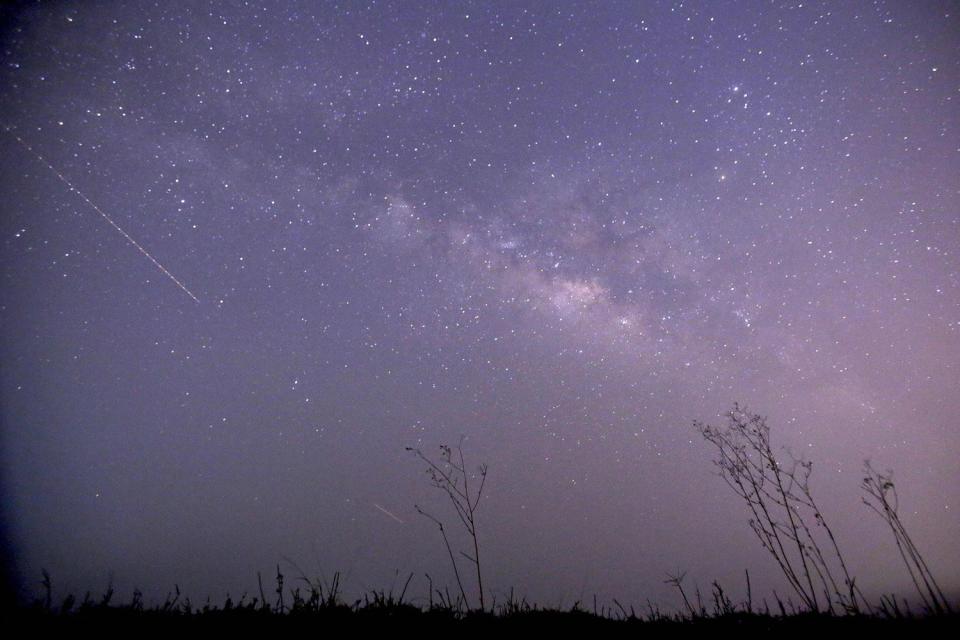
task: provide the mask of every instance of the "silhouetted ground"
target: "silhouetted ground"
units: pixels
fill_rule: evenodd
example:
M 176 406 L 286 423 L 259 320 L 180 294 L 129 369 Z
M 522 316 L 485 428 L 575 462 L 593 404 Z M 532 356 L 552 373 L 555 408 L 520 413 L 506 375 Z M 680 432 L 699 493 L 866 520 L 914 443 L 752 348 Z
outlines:
M 421 609 L 412 605 L 396 603 L 368 603 L 364 606 L 322 603 L 312 608 L 302 607 L 281 613 L 275 608 L 255 605 L 192 608 L 167 606 L 149 609 L 139 605 L 113 606 L 98 604 L 79 605 L 63 613 L 40 604 L 12 611 L 8 621 L 29 632 L 78 632 L 106 629 L 134 632 L 254 632 L 259 631 L 305 633 L 349 631 L 501 632 L 640 633 L 649 637 L 727 633 L 750 637 L 817 634 L 921 634 L 925 637 L 945 637 L 951 629 L 960 629 L 958 614 L 885 616 L 805 614 L 778 616 L 742 612 L 691 617 L 670 617 L 657 614 L 641 617 L 631 615 L 603 616 L 579 609 L 560 611 L 528 607 L 505 607 L 498 613 L 464 613 L 448 608 Z

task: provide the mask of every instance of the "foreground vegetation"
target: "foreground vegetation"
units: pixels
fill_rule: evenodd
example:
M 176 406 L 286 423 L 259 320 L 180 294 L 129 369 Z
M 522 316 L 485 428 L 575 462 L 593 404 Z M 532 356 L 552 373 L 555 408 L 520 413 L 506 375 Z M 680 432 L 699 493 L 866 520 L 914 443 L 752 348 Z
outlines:
M 436 591 L 425 606 L 416 606 L 405 598 L 410 578 L 400 593 L 374 591 L 349 604 L 340 597 L 337 575 L 331 584 L 312 583 L 304 578 L 306 587 L 284 588 L 284 577 L 278 570 L 275 597 L 243 597 L 237 602 L 228 597 L 222 604 L 195 604 L 177 592 L 169 595 L 162 604 L 147 607 L 137 590 L 128 603 L 115 603 L 112 589 L 96 600 L 88 594 L 80 603 L 71 595 L 62 602 L 53 602 L 49 577 L 44 575 L 45 596 L 31 605 L 11 612 L 7 619 L 32 630 L 71 631 L 101 628 L 160 631 L 247 631 L 261 629 L 276 631 L 329 631 L 343 629 L 437 630 L 602 631 L 638 631 L 667 634 L 727 631 L 757 635 L 782 632 L 943 632 L 958 625 L 960 615 L 928 609 L 918 614 L 888 598 L 871 613 L 846 613 L 812 612 L 778 600 L 772 609 L 765 604 L 757 610 L 751 602 L 734 604 L 715 583 L 708 605 L 697 596 L 692 603 L 684 595 L 687 610 L 668 615 L 649 603 L 641 612 L 616 602 L 613 608 L 575 604 L 569 609 L 545 609 L 512 596 L 502 603 L 494 601 L 488 610 L 468 610 L 461 599 L 451 601 L 449 592 Z
M 569 609 L 545 609 L 511 595 L 504 602 L 485 598 L 476 514 L 487 478 L 486 464 L 473 473 L 466 463 L 462 440 L 456 448 L 440 446 L 440 457 L 435 459 L 414 448 L 407 448 L 424 466 L 430 481 L 446 498 L 471 542 L 467 550 L 454 550 L 443 519 L 415 504 L 416 511 L 436 526 L 455 578 L 456 590 L 435 588 L 429 575 L 428 598 L 417 603 L 407 598 L 413 573 L 407 579 L 401 591 L 371 591 L 351 603 L 344 600 L 338 573 L 330 582 L 310 579 L 301 571 L 290 587 L 278 565 L 274 588 L 267 597 L 260 575 L 258 596 L 198 605 L 174 591 L 160 605 L 146 606 L 138 590 L 127 604 L 115 604 L 112 588 L 97 600 L 88 595 L 79 603 L 73 595 L 55 603 L 50 575 L 43 571 L 43 597 L 28 606 L 15 608 L 9 618 L 31 625 L 25 628 L 75 629 L 109 626 L 114 628 L 229 631 L 258 629 L 308 631 L 388 627 L 393 630 L 521 630 L 596 631 L 637 630 L 674 635 L 685 632 L 728 631 L 745 634 L 833 632 L 936 632 L 958 627 L 960 607 L 945 595 L 898 514 L 899 503 L 891 472 L 879 473 L 867 461 L 862 478 L 863 502 L 891 530 L 896 548 L 915 589 L 919 604 L 914 608 L 905 600 L 889 595 L 872 602 L 863 594 L 811 489 L 812 463 L 774 449 L 766 419 L 735 404 L 723 427 L 693 423 L 705 440 L 716 448 L 718 474 L 748 508 L 750 528 L 784 575 L 793 595 L 757 605 L 750 591 L 750 573 L 746 573 L 747 601 L 735 604 L 715 581 L 706 597 L 697 588 L 690 594 L 684 587 L 682 573 L 665 581 L 676 588 L 684 607 L 678 613 L 666 613 L 649 603 L 639 611 L 614 600 L 614 607 L 576 603 Z M 476 597 L 471 601 L 464 584 L 476 580 Z M 469 571 L 461 572 L 460 563 L 466 561 Z

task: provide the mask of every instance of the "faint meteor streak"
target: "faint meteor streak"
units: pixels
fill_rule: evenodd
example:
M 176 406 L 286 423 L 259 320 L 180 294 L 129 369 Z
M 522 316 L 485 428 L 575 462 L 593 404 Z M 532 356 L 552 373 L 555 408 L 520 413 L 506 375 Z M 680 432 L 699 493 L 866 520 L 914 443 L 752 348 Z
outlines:
M 375 508 L 376 508 L 394 520 L 402 524 L 405 524 L 405 522 L 397 516 L 378 504 L 376 503 L 372 503 Z
M 131 244 L 192 299 L 199 304 L 200 300 L 179 280 L 144 248 L 125 231 L 107 214 L 80 191 L 61 173 L 55 167 L 36 151 L 9 127 L 4 125 L 4 130 L 16 139 L 18 143 L 34 156 L 52 172 L 68 187 L 70 191 L 76 194 L 88 205 L 101 216 Z

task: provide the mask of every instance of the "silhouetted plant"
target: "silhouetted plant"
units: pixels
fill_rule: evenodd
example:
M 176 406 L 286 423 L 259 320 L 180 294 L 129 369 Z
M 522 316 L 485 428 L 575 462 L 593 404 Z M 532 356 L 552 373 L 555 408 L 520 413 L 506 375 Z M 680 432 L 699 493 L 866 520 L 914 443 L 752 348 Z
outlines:
M 835 603 L 847 611 L 859 612 L 856 583 L 850 575 L 833 533 L 814 499 L 809 484 L 813 463 L 787 455 L 788 464 L 784 465 L 771 445 L 770 431 L 765 418 L 735 404 L 733 410 L 726 414 L 729 423 L 723 429 L 698 422 L 693 424 L 705 439 L 717 447 L 720 456 L 715 462 L 723 479 L 746 503 L 751 513 L 750 526 L 766 550 L 772 555 L 791 586 L 807 609 L 814 611 L 833 611 Z
M 668 579 L 664 582 L 673 586 L 679 591 L 685 606 L 691 617 L 696 617 L 697 613 L 687 596 L 684 590 L 682 583 L 687 573 L 678 571 L 676 575 L 672 575 L 668 574 Z
M 282 558 L 288 563 L 299 573 L 298 580 L 304 582 L 308 591 L 308 596 L 300 603 L 302 608 L 308 608 L 314 611 L 324 608 L 331 609 L 346 606 L 340 601 L 341 579 L 340 572 L 336 571 L 329 582 L 322 577 L 312 580 L 291 558 Z M 258 571 L 258 580 L 260 584 L 261 600 L 263 597 L 263 588 Z
M 285 610 L 284 598 L 283 594 L 284 578 L 278 563 L 277 568 L 277 574 L 276 578 L 277 584 L 276 592 L 278 597 L 277 609 L 280 614 L 283 614 Z
M 44 609 L 49 610 L 51 609 L 52 601 L 52 583 L 49 572 L 44 568 L 41 570 L 43 579 L 42 579 L 41 583 L 44 589 L 45 596 L 44 597 Z
M 463 437 L 456 450 L 456 456 L 450 446 L 440 445 L 441 459 L 439 463 L 426 456 L 420 449 L 407 446 L 406 450 L 412 452 L 427 465 L 426 471 L 435 487 L 442 490 L 451 501 L 459 519 L 472 540 L 473 555 L 460 551 L 461 555 L 474 565 L 478 587 L 480 610 L 486 610 L 477 531 L 476 513 L 483 491 L 487 474 L 487 466 L 483 463 L 479 468 L 479 485 L 474 493 L 470 489 L 470 474 L 467 470 L 463 448 Z M 463 602 L 469 609 L 469 604 L 460 575 L 455 556 L 442 521 L 423 509 L 419 505 L 415 505 L 416 511 L 437 525 L 450 559 Z
M 897 547 L 923 603 L 930 610 L 938 614 L 949 613 L 952 609 L 922 556 L 910 537 L 898 515 L 898 498 L 891 471 L 883 473 L 875 471 L 867 460 L 864 464 L 864 476 L 861 487 L 865 494 L 863 502 L 886 522 L 893 533 Z M 884 604 L 884 609 L 900 615 L 895 600 L 889 599 L 890 605 Z

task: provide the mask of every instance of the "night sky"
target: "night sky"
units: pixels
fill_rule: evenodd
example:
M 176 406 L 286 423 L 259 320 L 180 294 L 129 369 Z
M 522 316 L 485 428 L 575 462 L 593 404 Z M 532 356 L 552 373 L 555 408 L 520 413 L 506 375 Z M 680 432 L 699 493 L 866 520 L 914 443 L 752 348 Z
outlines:
M 748 511 L 715 473 L 712 449 L 692 426 L 694 419 L 719 425 L 735 401 L 767 416 L 775 444 L 814 461 L 813 486 L 861 589 L 915 596 L 888 529 L 860 503 L 861 463 L 894 469 L 905 523 L 945 590 L 960 590 L 960 11 L 950 2 L 655 3 L 611 2 L 47 3 L 6 6 L 0 46 L 0 392 L 4 515 L 16 571 L 31 594 L 46 567 L 59 594 L 139 589 L 158 598 L 177 585 L 196 600 L 256 592 L 257 572 L 330 577 L 340 570 L 348 594 L 398 586 L 414 571 L 408 595 L 425 602 L 428 572 L 438 585 L 456 585 L 437 529 L 413 508 L 418 503 L 448 522 L 456 545 L 466 543 L 452 509 L 406 446 L 437 456 L 440 444 L 463 444 L 468 466 L 490 465 L 477 523 L 488 591 L 502 600 L 511 588 L 544 606 L 590 600 L 676 604 L 667 575 L 686 570 L 689 586 L 719 580 L 737 597 L 747 568 L 758 596 L 789 588 L 747 525 Z

